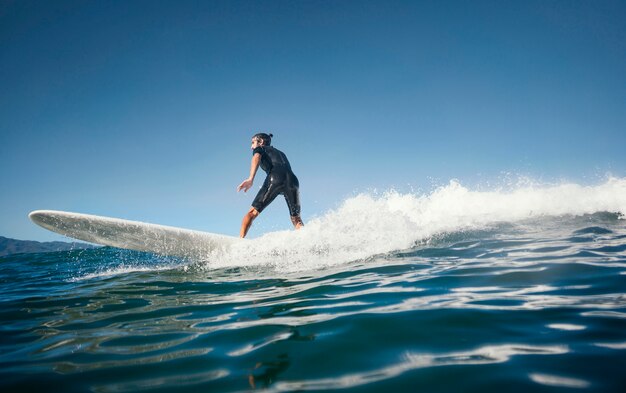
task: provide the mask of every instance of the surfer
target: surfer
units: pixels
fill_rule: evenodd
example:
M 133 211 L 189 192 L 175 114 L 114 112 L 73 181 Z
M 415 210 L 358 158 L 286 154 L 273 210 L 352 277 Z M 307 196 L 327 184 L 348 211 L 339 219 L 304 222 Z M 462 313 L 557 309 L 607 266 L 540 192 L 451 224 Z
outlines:
M 268 174 L 253 202 L 251 207 L 243 219 L 240 232 L 240 238 L 245 237 L 254 219 L 280 194 L 284 194 L 290 213 L 291 221 L 296 229 L 300 229 L 304 225 L 300 216 L 299 182 L 292 170 L 285 154 L 271 145 L 272 134 L 258 133 L 253 136 L 251 146 L 253 153 L 249 178 L 243 181 L 237 188 L 238 192 L 243 189 L 245 193 L 252 187 L 255 176 L 259 166 Z

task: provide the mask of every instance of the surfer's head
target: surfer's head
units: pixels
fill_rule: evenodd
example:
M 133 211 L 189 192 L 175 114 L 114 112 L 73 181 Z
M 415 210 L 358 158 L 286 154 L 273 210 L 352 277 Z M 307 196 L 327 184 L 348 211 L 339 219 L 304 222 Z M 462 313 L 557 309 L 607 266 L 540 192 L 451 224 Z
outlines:
M 261 133 L 256 133 L 252 138 L 252 140 L 253 144 L 256 140 L 257 141 L 258 145 L 269 146 L 271 145 L 271 140 L 273 136 L 273 134 Z

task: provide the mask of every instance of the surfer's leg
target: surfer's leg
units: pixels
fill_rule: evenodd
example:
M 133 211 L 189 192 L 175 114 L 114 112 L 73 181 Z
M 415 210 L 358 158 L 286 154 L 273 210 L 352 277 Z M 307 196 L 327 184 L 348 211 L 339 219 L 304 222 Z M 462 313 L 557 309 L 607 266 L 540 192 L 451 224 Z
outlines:
M 300 212 L 301 208 L 300 205 L 299 188 L 299 184 L 297 179 L 294 175 L 292 180 L 291 178 L 284 191 L 284 196 L 288 206 L 290 214 L 291 221 L 295 228 L 299 229 L 304 226 L 303 222 L 300 216 Z
M 243 219 L 240 231 L 240 237 L 243 238 L 245 237 L 255 218 L 260 214 L 255 207 L 251 207 Z
M 271 181 L 271 177 L 269 175 L 265 181 L 254 200 L 250 209 L 243 219 L 240 234 L 241 238 L 245 237 L 253 221 L 276 197 L 281 191 L 282 187 L 279 187 Z

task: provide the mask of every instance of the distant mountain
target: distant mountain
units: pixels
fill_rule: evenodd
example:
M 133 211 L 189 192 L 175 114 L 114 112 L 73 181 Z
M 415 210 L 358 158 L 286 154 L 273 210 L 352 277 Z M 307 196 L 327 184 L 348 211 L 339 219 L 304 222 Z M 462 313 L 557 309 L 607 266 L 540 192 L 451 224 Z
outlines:
M 64 251 L 76 249 L 84 249 L 97 247 L 92 245 L 84 243 L 74 242 L 70 243 L 57 241 L 51 242 L 43 242 L 20 240 L 12 239 L 0 236 L 0 256 L 2 256 L 19 253 L 36 253 L 43 252 Z

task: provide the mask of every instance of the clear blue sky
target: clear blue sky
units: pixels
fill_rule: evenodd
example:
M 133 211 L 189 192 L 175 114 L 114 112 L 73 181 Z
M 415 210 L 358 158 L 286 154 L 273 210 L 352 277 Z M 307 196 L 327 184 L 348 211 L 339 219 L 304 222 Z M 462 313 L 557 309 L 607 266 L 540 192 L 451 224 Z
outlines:
M 0 195 L 0 235 L 22 239 L 53 240 L 61 238 L 34 225 L 26 217 L 34 209 L 56 209 L 118 217 L 235 235 L 264 173 L 249 194 L 236 194 L 235 187 L 249 174 L 249 138 L 256 130 L 272 130 L 275 145 L 287 153 L 300 180 L 304 220 L 334 207 L 354 192 L 388 188 L 429 190 L 431 184 L 455 178 L 468 185 L 495 180 L 509 172 L 539 179 L 567 179 L 581 183 L 594 182 L 607 172 L 623 177 L 626 169 L 626 1 L 52 1 L 5 1 L 0 1 L 0 164 L 5 174 Z M 290 227 L 287 209 L 281 197 L 259 218 L 251 235 Z

